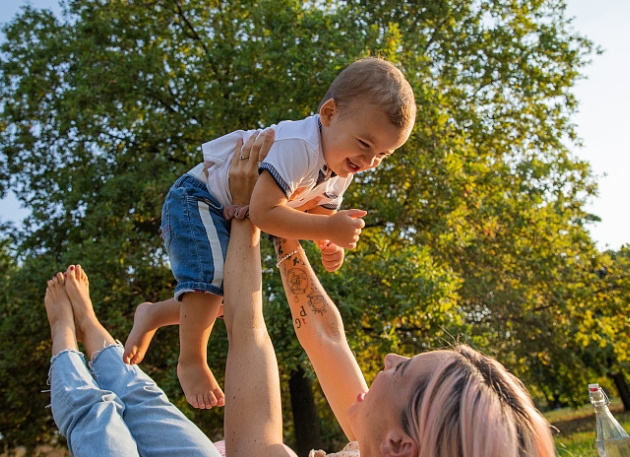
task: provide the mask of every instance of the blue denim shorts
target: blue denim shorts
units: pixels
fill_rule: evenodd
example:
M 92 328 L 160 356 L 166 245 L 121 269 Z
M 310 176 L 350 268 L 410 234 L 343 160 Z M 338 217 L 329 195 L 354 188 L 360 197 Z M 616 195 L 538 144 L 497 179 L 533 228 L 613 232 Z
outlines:
M 223 296 L 223 282 L 225 258 L 229 241 L 230 223 L 223 218 L 223 207 L 209 192 L 205 183 L 188 173 L 179 178 L 169 191 L 162 209 L 161 235 L 170 260 L 170 266 L 177 283 L 175 290 L 175 298 L 180 301 L 183 295 L 188 292 L 202 292 Z

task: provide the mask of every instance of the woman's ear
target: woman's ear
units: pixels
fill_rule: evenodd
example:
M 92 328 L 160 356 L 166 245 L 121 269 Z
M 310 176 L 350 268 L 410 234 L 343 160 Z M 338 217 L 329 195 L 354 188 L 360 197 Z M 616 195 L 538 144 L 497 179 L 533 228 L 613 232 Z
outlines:
M 334 99 L 330 98 L 325 102 L 321 105 L 319 112 L 321 122 L 323 126 L 328 127 L 334 116 L 337 113 L 338 109 L 337 105 Z
M 381 455 L 388 457 L 418 457 L 418 447 L 416 442 L 409 436 L 405 433 L 399 430 L 391 430 L 387 432 L 386 437 L 380 446 Z

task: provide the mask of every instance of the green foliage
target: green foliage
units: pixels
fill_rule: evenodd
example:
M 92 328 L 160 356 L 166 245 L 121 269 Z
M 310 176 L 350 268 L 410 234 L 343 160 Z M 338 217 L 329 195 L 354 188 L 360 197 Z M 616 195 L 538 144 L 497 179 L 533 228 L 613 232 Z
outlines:
M 571 155 L 566 144 L 579 144 L 571 119 L 578 105 L 571 91 L 594 46 L 570 29 L 563 1 L 535 0 L 495 1 L 361 2 L 266 0 L 261 1 L 171 0 L 64 0 L 63 18 L 26 7 L 6 28 L 0 61 L 0 194 L 11 188 L 32 212 L 18 232 L 2 227 L 2 234 L 14 233 L 19 243 L 1 245 L 3 298 L 0 304 L 2 339 L 16 344 L 3 347 L 0 376 L 3 415 L 0 431 L 9 446 L 50 441 L 54 430 L 43 393 L 48 361 L 48 331 L 41 303 L 46 279 L 69 264 L 80 262 L 87 270 L 97 314 L 117 338 L 129 332 L 137 303 L 170 297 L 174 285 L 158 233 L 162 201 L 173 180 L 200 160 L 200 144 L 235 129 L 266 126 L 284 119 L 298 119 L 315 111 L 331 80 L 349 62 L 367 55 L 380 55 L 400 65 L 413 86 L 418 106 L 417 124 L 408 143 L 375 171 L 358 176 L 346 195 L 346 206 L 369 210 L 359 248 L 349 253 L 341 272 L 327 274 L 319 265 L 317 248 L 305 243 L 325 287 L 342 312 L 349 339 L 370 382 L 389 350 L 409 354 L 462 341 L 494 355 L 525 380 L 540 401 L 579 402 L 588 379 L 627 368 L 628 252 L 599 254 L 584 227 L 596 217 L 584 212 L 584 202 L 597 191 L 588 166 Z M 281 366 L 283 383 L 298 365 L 314 376 L 293 332 L 270 245 L 264 242 L 265 313 Z M 200 413 L 187 407 L 176 378 L 177 330 L 160 329 L 143 365 L 170 397 L 212 437 L 221 432 L 221 410 Z M 227 350 L 223 325 L 216 325 L 208 352 L 214 372 L 221 378 Z M 317 395 L 324 436 L 329 444 L 342 440 L 321 395 Z

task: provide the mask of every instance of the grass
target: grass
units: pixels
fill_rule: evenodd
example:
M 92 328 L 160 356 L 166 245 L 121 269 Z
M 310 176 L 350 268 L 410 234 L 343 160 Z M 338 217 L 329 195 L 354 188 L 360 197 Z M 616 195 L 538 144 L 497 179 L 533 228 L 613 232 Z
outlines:
M 595 445 L 595 427 L 596 429 L 594 409 L 590 403 L 578 409 L 569 408 L 565 408 L 548 412 L 544 414 L 547 419 L 557 429 L 554 436 L 557 452 L 558 457 L 598 457 Z M 627 431 L 630 430 L 630 412 L 624 412 L 620 399 L 613 399 L 609 407 L 614 416 Z

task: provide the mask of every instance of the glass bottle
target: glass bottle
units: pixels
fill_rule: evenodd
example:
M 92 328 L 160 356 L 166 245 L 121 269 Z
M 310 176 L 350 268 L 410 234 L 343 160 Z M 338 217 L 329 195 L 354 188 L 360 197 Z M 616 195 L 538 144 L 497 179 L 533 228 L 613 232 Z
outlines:
M 589 384 L 589 392 L 590 400 L 595 409 L 596 417 L 596 445 L 599 457 L 630 457 L 630 437 L 613 416 L 608 408 L 609 400 L 605 393 L 598 384 Z

